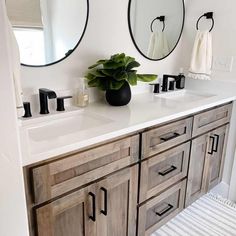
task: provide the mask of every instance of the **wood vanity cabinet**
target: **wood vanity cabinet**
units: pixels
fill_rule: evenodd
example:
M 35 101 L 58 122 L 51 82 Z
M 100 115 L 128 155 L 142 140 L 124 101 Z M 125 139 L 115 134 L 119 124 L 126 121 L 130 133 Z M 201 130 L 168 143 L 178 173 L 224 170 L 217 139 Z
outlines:
M 188 206 L 210 190 L 214 187 L 221 181 L 222 175 L 226 144 L 228 129 L 228 124 L 212 131 L 197 138 L 192 141 L 192 145 L 191 152 L 189 168 L 187 189 L 186 194 L 186 206 Z
M 131 135 L 118 140 L 114 140 L 88 149 L 77 153 L 68 155 L 34 165 L 25 168 L 26 186 L 27 198 L 31 236 L 91 236 L 95 235 L 102 236 L 117 236 L 124 235 L 135 236 L 136 232 L 138 185 L 139 138 L 139 135 Z
M 26 188 L 31 236 L 148 236 L 181 211 L 215 186 L 221 181 L 230 118 L 231 116 L 232 104 L 226 104 L 170 123 L 141 130 L 137 134 L 110 141 L 82 151 L 30 166 L 25 167 Z
M 136 213 L 137 199 L 138 177 L 138 166 L 134 166 L 120 171 L 100 181 L 66 196 L 60 198 L 46 205 L 36 209 L 37 235 L 40 236 L 94 236 L 117 236 L 126 235 L 135 236 L 136 230 Z

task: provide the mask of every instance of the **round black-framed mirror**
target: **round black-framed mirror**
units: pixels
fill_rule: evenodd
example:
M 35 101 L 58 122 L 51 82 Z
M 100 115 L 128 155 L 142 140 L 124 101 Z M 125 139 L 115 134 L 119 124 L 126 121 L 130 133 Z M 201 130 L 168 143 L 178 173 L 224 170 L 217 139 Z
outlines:
M 6 4 L 8 16 L 11 23 L 19 46 L 21 59 L 21 65 L 29 67 L 45 67 L 53 65 L 62 61 L 72 54 L 81 42 L 84 36 L 87 27 L 89 16 L 89 0 L 40 0 L 6 0 Z
M 131 37 L 134 44 L 136 48 L 142 56 L 149 60 L 156 61 L 162 60 L 170 55 L 174 51 L 178 44 L 182 35 L 185 19 L 185 5 L 184 0 L 129 0 L 128 11 L 128 24 Z

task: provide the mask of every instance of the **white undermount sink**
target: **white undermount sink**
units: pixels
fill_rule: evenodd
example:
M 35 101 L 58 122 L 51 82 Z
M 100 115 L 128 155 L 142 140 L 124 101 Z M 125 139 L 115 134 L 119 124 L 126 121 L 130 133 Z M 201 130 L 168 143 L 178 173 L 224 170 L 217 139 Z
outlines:
M 179 102 L 191 102 L 200 101 L 198 100 L 206 99 L 217 95 L 212 94 L 204 93 L 197 91 L 187 90 L 183 89 L 185 90 L 180 90 L 174 91 L 158 94 L 155 95 L 156 97 L 173 100 Z
M 105 125 L 112 122 L 112 120 L 106 118 L 98 115 L 94 113 L 81 111 L 74 111 L 55 115 L 42 116 L 34 119 L 23 121 L 22 125 L 23 129 L 27 130 L 28 136 L 30 140 L 34 142 L 38 142 L 62 139 L 73 134 L 77 134 L 79 135 L 88 130 Z

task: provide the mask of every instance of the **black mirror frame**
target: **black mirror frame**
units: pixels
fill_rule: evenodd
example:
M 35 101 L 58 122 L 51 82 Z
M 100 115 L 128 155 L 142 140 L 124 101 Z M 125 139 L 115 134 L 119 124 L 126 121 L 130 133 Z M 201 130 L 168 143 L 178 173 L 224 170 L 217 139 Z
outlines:
M 132 0 L 129 0 L 128 9 L 128 21 L 129 31 L 133 42 L 136 48 L 141 55 L 147 59 L 153 61 L 159 61 L 164 59 L 170 55 L 175 49 L 179 43 L 180 40 L 182 35 L 185 22 L 185 5 L 184 0 L 182 0 L 183 8 L 183 15 L 182 26 L 180 34 L 176 44 L 172 50 L 171 50 L 169 54 L 164 57 L 163 57 L 159 59 L 153 59 L 148 57 L 141 51 L 136 42 L 133 35 L 132 30 L 130 16 L 131 4 Z
M 84 28 L 81 36 L 74 48 L 69 51 L 69 53 L 62 58 L 58 60 L 51 63 L 50 63 L 43 65 L 30 65 L 22 63 L 21 64 L 22 66 L 35 68 L 46 67 L 56 64 L 64 60 L 68 57 L 74 52 L 81 42 L 84 36 L 85 32 L 87 28 L 89 16 L 89 0 L 87 0 L 87 15 Z

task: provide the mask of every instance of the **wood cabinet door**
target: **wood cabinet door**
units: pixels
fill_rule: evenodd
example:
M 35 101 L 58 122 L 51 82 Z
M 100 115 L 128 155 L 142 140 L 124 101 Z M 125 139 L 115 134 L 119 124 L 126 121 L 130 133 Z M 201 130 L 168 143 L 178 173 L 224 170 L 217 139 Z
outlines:
M 95 194 L 97 186 L 93 185 L 88 188 L 83 189 L 61 198 L 51 203 L 37 209 L 36 208 L 37 231 L 37 236 L 96 236 L 96 196 Z
M 228 125 L 219 128 L 211 132 L 211 137 L 214 138 L 213 147 L 212 146 L 213 154 L 209 156 L 210 162 L 208 190 L 210 190 L 217 185 L 221 181 L 224 164 L 225 153 L 226 147 L 228 129 Z
M 115 174 L 98 183 L 97 193 L 98 195 L 98 210 L 97 233 L 98 236 L 135 236 L 136 232 L 136 219 L 137 211 L 138 179 L 138 166 L 136 166 L 122 170 Z
M 190 159 L 188 178 L 187 186 L 186 199 L 186 206 L 190 205 L 192 203 L 202 196 L 207 190 L 207 185 L 209 181 L 208 179 L 209 173 L 208 175 L 209 169 L 209 156 L 208 152 L 210 144 L 209 140 L 210 138 L 210 134 L 208 133 L 197 138 L 192 141 L 192 145 Z
M 137 162 L 139 158 L 139 135 L 133 135 L 135 136 L 128 137 L 86 150 L 81 152 L 66 156 L 65 157 L 39 166 L 33 167 L 30 173 L 32 176 L 32 181 L 34 193 L 34 203 L 39 204 L 55 198 L 81 187 L 115 172 Z

